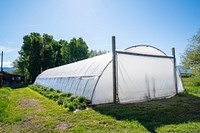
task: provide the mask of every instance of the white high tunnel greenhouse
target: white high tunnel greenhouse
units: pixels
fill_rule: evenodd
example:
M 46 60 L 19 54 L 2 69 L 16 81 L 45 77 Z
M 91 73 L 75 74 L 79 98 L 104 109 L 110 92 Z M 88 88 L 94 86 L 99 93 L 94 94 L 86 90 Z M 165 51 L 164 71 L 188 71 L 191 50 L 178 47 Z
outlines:
M 120 51 L 116 51 L 117 77 L 117 96 L 118 102 L 123 103 L 136 102 L 148 100 L 158 98 L 164 98 L 173 96 L 180 92 L 184 91 L 184 89 L 180 78 L 175 66 L 175 60 L 174 56 L 168 56 L 160 50 L 154 47 L 147 45 L 136 45 Z M 35 84 L 44 86 L 65 92 L 69 92 L 79 96 L 80 95 L 85 96 L 92 104 L 113 103 L 113 62 L 112 53 L 108 53 L 102 55 L 80 61 L 62 66 L 49 69 L 41 73 L 35 80 Z

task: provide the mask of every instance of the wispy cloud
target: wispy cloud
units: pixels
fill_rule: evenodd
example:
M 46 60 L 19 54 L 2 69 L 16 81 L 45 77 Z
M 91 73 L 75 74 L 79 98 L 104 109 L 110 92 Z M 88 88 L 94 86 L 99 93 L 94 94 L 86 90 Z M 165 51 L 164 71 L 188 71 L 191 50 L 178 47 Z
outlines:
M 3 61 L 3 67 L 13 67 L 13 63 L 10 61 Z
M 35 24 L 30 24 L 29 27 L 39 27 L 39 25 Z
M 0 45 L 0 52 L 3 51 L 7 53 L 13 52 L 18 50 L 16 48 L 8 47 Z

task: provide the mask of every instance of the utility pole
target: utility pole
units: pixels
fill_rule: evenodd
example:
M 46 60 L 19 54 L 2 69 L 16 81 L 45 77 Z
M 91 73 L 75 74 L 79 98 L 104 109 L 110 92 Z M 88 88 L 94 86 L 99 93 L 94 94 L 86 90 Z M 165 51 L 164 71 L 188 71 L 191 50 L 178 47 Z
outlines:
M 1 73 L 3 70 L 3 52 L 2 50 L 1 61 Z

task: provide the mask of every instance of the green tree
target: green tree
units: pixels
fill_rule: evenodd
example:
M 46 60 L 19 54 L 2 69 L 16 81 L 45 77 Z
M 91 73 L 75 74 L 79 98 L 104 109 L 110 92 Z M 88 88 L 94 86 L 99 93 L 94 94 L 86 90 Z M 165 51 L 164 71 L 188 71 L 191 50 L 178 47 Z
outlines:
M 40 52 L 42 48 L 42 38 L 40 34 L 38 33 L 32 33 L 29 35 L 27 35 L 23 37 L 23 44 L 20 51 L 19 50 L 19 55 L 20 55 L 18 59 L 16 59 L 14 63 L 15 67 L 17 67 L 16 73 L 21 73 L 21 75 L 25 76 L 28 81 L 32 81 L 33 82 L 38 74 L 41 72 L 41 62 L 40 57 L 41 59 Z
M 70 63 L 69 62 L 69 56 L 70 58 L 69 47 L 68 42 L 64 40 L 60 40 L 59 43 L 61 46 L 61 57 L 62 55 L 61 63 L 62 65 Z
M 108 53 L 110 51 L 102 50 L 104 51 L 100 50 L 99 51 L 95 50 L 91 50 L 89 53 L 89 57 L 92 57 L 104 54 Z
M 53 49 L 52 44 L 53 40 L 53 36 L 51 36 L 47 34 L 43 34 L 42 39 L 43 39 L 42 44 L 42 48 L 40 52 L 41 52 L 41 57 L 42 67 L 41 65 L 42 69 L 41 67 L 42 71 L 43 71 L 52 67 L 53 67 L 53 62 L 52 58 L 53 54 Z
M 186 68 L 191 68 L 193 77 L 196 82 L 196 83 L 200 85 L 200 30 L 199 30 L 196 35 L 195 35 L 190 39 L 189 44 L 186 49 L 183 56 L 182 57 L 181 61 L 183 66 Z
M 20 57 L 16 59 L 13 63 L 13 66 L 17 69 L 13 71 L 12 70 L 12 74 L 21 75 L 25 77 L 25 79 L 29 79 L 29 76 L 27 67 L 28 65 L 26 60 L 25 62 L 25 60 L 21 55 Z
M 19 74 L 25 76 L 26 80 L 29 81 L 34 82 L 34 81 L 39 74 L 43 71 L 47 69 L 70 63 L 84 59 L 88 58 L 88 46 L 82 38 L 77 39 L 75 38 L 72 39 L 68 45 L 68 42 L 64 40 L 61 40 L 58 42 L 52 38 L 54 37 L 52 36 L 44 33 L 42 37 L 39 33 L 34 33 L 30 33 L 30 35 L 25 35 L 23 38 L 23 44 L 20 51 L 19 52 L 20 57 L 13 62 L 15 67 L 18 68 L 14 72 L 15 74 Z
M 71 40 L 68 45 L 69 53 L 69 63 L 75 62 L 81 60 L 85 59 L 89 57 L 88 54 L 88 47 L 85 41 L 81 38 L 80 37 L 77 41 L 76 38 L 75 38 L 71 39 Z
M 62 65 L 62 58 L 61 51 L 62 45 L 58 42 L 54 40 L 52 43 L 53 53 L 52 57 L 53 63 L 53 67 L 56 67 Z
M 41 53 L 42 66 L 42 70 L 44 70 L 54 67 L 62 65 L 62 58 L 61 51 L 62 45 L 60 43 L 53 39 L 53 36 L 47 34 L 43 34 L 42 38 L 43 38 L 42 48 Z
M 42 36 L 41 38 L 40 34 L 36 33 L 36 34 L 31 35 L 32 39 L 31 48 L 29 58 L 29 63 L 28 70 L 30 74 L 30 81 L 33 82 L 34 82 L 36 78 L 41 72 L 41 55 L 40 55 L 42 47 Z

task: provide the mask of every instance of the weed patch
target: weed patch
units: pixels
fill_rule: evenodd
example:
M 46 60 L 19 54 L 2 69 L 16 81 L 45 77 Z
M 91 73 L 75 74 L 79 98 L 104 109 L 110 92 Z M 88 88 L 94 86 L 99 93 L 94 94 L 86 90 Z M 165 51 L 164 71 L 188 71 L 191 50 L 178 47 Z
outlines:
M 66 129 L 74 126 L 74 125 L 75 124 L 71 123 L 62 122 L 56 126 L 57 131 L 58 130 L 61 130 L 62 131 Z
M 34 106 L 38 105 L 40 101 L 35 99 L 29 99 L 27 100 L 27 99 L 20 102 L 20 106 L 23 107 Z
M 10 99 L 9 101 L 8 97 L 10 94 L 10 89 L 6 88 L 2 89 L 0 89 L 0 122 L 2 122 L 7 118 L 9 114 L 7 113 L 9 113 L 10 105 Z

